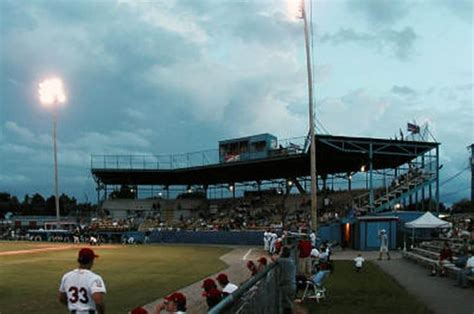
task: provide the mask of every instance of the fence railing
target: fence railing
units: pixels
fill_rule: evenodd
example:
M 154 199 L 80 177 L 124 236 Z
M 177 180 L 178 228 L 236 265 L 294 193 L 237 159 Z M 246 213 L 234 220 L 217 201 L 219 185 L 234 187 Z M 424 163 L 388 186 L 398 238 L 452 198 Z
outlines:
M 202 151 L 178 154 L 156 155 L 152 154 L 144 155 L 101 155 L 95 154 L 91 155 L 91 169 L 122 169 L 131 170 L 135 169 L 144 170 L 169 170 L 210 165 L 220 163 L 220 158 L 218 149 L 211 149 Z M 303 152 L 303 145 L 304 138 L 298 137 L 279 140 L 278 145 L 285 149 L 285 154 L 297 154 Z M 250 153 L 246 153 L 246 160 L 263 158 L 261 152 Z
M 234 292 L 226 297 L 218 304 L 211 309 L 207 314 L 238 314 L 242 313 L 263 314 L 274 313 L 276 314 L 283 313 L 282 298 L 282 294 L 280 288 L 280 275 L 281 269 L 277 263 L 272 263 L 263 270 L 247 281 Z M 298 264 L 296 250 L 296 244 L 300 237 L 292 237 L 286 239 L 286 245 L 290 247 L 291 253 L 291 257 L 294 261 L 295 269 Z

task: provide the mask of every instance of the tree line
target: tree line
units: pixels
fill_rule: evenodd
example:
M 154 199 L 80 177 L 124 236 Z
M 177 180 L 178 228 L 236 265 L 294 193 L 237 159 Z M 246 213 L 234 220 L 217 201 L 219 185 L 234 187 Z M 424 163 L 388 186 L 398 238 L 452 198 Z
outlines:
M 4 216 L 6 213 L 10 212 L 16 215 L 56 215 L 55 200 L 54 194 L 46 198 L 38 192 L 32 195 L 26 194 L 20 203 L 19 199 L 15 196 L 5 192 L 0 192 L 0 216 Z M 75 197 L 71 197 L 63 193 L 59 198 L 60 215 L 79 215 L 83 213 L 95 211 L 97 206 L 90 203 L 79 203 Z

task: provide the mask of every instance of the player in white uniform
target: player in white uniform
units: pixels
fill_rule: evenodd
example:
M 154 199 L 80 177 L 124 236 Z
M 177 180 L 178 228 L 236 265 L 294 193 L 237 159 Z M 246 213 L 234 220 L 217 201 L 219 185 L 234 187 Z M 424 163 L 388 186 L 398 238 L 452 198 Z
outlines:
M 94 260 L 97 256 L 91 248 L 84 248 L 79 251 L 78 262 L 80 267 L 67 273 L 62 278 L 58 294 L 58 298 L 61 303 L 68 306 L 68 308 L 71 314 L 89 314 L 96 313 L 101 314 L 105 313 L 104 297 L 106 290 L 104 282 L 101 277 L 90 270 L 92 268 Z
M 263 236 L 264 246 L 264 251 L 267 252 L 269 251 L 269 233 L 271 232 L 265 231 Z
M 275 254 L 275 244 L 278 237 L 278 235 L 276 233 L 272 232 L 270 234 L 270 244 L 269 253 L 271 254 Z

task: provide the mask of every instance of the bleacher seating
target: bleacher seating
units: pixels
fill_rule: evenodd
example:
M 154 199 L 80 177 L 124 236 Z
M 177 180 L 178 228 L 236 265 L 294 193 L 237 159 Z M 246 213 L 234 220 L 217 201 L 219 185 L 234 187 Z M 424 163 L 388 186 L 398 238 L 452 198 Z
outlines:
M 413 261 L 425 267 L 429 267 L 431 269 L 438 266 L 438 260 L 441 249 L 443 244 L 447 239 L 443 239 L 443 241 L 438 240 L 421 242 L 418 247 L 414 247 L 411 251 L 406 251 L 402 253 L 404 257 Z M 453 263 L 448 263 L 444 265 L 444 266 L 449 276 L 455 278 L 461 269 Z M 462 244 L 456 239 L 448 239 L 451 249 L 455 255 L 459 255 Z M 472 282 L 474 282 L 474 276 L 469 276 L 468 279 Z M 456 262 L 458 257 L 453 255 L 453 262 Z

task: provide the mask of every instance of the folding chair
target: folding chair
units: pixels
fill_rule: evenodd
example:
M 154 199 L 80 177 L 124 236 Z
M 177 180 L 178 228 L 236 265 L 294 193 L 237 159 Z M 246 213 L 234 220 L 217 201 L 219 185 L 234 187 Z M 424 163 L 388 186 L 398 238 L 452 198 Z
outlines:
M 301 299 L 303 302 L 306 298 L 311 299 L 315 299 L 319 303 L 321 299 L 325 299 L 327 295 L 326 288 L 322 284 L 324 280 L 328 277 L 330 271 L 320 271 L 309 279 L 306 280 L 306 285 Z

